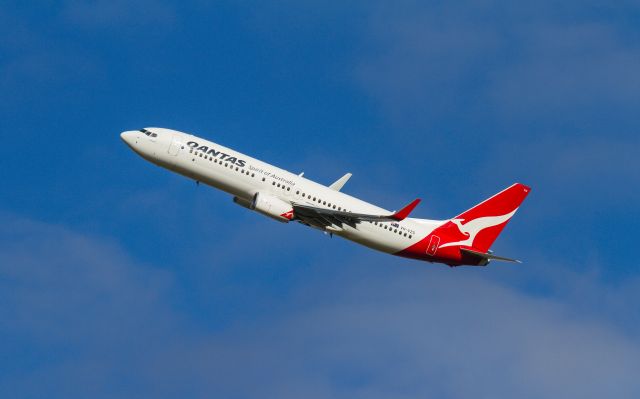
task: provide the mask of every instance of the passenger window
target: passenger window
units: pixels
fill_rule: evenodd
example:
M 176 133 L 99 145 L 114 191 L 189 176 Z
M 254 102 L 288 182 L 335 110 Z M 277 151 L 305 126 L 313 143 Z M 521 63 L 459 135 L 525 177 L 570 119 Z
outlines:
M 323 201 L 323 205 L 326 205 L 327 204 L 326 201 Z
M 253 173 L 252 172 L 251 177 L 255 177 L 255 174 Z
M 290 187 L 287 187 L 287 191 L 290 191 Z
M 297 192 L 296 190 L 296 195 L 299 195 L 300 194 L 299 189 Z

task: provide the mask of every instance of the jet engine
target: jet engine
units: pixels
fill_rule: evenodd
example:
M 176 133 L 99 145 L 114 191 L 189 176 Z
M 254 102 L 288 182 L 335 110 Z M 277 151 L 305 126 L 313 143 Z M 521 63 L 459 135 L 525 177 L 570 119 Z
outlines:
M 242 198 L 234 197 L 234 202 L 239 205 L 249 209 L 254 210 L 264 215 L 284 223 L 289 222 L 293 216 L 293 209 L 291 204 L 276 197 L 266 194 L 258 192 L 254 196 L 252 201 L 248 201 Z

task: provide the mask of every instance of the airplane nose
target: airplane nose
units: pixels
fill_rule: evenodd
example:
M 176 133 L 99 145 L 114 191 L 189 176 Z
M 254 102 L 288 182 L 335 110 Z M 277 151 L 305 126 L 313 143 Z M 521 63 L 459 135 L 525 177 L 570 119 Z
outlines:
M 123 131 L 120 136 L 123 141 L 128 145 L 131 147 L 133 145 L 135 138 L 136 132 L 132 131 Z

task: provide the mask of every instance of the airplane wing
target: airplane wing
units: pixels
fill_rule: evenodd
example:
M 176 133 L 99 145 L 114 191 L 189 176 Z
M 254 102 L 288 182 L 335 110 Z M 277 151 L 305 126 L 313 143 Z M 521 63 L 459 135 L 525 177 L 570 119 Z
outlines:
M 333 183 L 329 186 L 332 190 L 340 191 L 347 181 L 351 178 L 352 174 L 350 173 L 346 173 L 345 175 Z
M 357 223 L 365 221 L 400 221 L 405 219 L 419 203 L 421 199 L 417 199 L 412 202 L 400 210 L 391 214 L 383 215 L 362 214 L 316 207 L 294 203 L 293 206 L 294 219 L 297 219 L 305 223 L 320 227 L 325 227 L 333 225 L 341 227 L 345 224 L 355 228 Z

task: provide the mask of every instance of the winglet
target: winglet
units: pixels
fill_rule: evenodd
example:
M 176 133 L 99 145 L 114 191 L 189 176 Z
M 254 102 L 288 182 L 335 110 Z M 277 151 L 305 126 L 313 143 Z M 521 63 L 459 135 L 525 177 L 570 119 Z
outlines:
M 391 217 L 396 220 L 401 221 L 408 217 L 409 215 L 421 201 L 420 199 L 415 199 L 415 200 L 400 210 L 394 213 Z
M 346 182 L 351 178 L 352 174 L 347 172 L 344 176 L 339 179 L 328 187 L 336 191 L 340 191 Z

